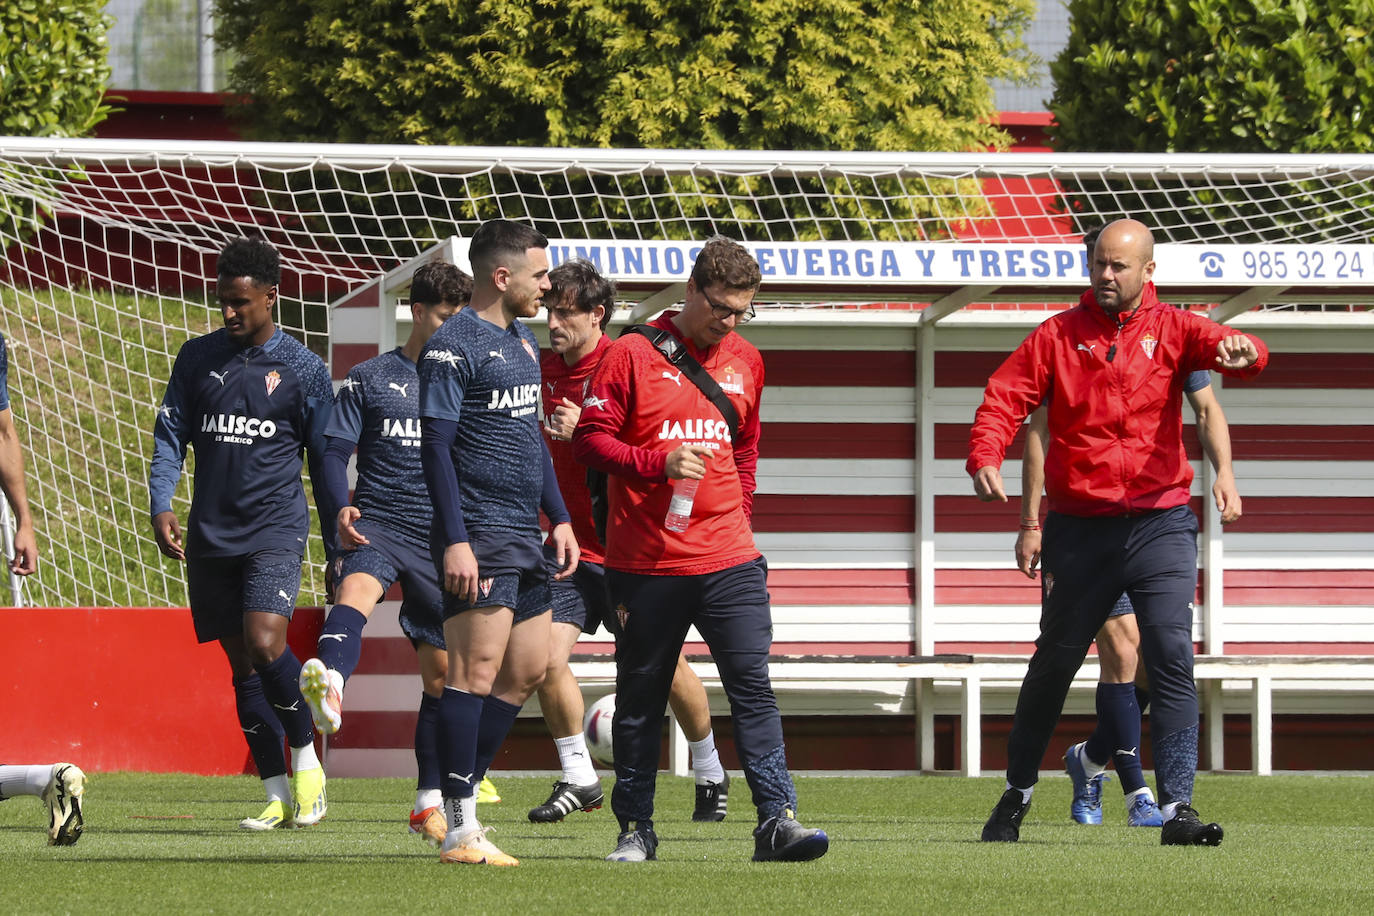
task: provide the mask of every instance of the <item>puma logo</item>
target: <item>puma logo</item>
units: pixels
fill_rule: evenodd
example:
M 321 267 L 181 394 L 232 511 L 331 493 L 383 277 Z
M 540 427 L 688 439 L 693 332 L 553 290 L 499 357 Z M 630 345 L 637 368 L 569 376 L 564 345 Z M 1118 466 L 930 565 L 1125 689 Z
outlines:
M 226 373 L 219 373 L 212 370 L 209 373 L 210 377 L 217 379 L 223 388 L 225 383 Z
M 407 397 L 408 382 L 406 385 L 400 385 L 394 382 L 389 382 L 388 385 L 389 389 L 399 391 L 403 398 Z

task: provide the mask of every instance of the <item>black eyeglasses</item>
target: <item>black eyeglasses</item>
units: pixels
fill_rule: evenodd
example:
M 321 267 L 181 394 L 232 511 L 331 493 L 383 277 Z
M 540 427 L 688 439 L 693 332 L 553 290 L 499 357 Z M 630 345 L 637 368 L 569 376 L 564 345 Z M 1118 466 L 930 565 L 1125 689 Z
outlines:
M 737 325 L 744 325 L 757 316 L 752 300 L 743 310 L 735 310 L 723 304 L 715 302 L 705 291 L 703 287 L 698 289 L 707 302 L 714 317 L 721 321 L 726 321 L 733 317 Z

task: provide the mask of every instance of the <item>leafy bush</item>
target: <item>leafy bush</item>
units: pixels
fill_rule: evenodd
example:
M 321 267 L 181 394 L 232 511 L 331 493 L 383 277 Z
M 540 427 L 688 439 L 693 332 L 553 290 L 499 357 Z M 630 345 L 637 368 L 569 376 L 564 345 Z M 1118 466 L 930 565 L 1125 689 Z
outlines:
M 104 14 L 105 0 L 8 0 L 0 6 L 0 136 L 73 137 L 86 135 L 107 116 L 111 108 L 102 101 L 109 74 L 107 32 L 114 19 Z M 30 199 L 0 195 L 0 232 L 7 238 L 29 232 L 41 214 Z M 10 166 L 0 176 L 0 181 L 46 186 L 63 177 L 52 169 L 16 169 Z

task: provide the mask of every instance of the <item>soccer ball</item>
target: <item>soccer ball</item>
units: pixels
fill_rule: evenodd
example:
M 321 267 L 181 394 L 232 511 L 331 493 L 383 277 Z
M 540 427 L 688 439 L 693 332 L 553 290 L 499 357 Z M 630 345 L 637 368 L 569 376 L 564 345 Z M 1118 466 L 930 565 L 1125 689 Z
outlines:
M 615 709 L 615 694 L 608 694 L 595 701 L 587 710 L 584 720 L 584 734 L 587 747 L 593 759 L 603 766 L 609 767 L 613 765 L 612 721 Z

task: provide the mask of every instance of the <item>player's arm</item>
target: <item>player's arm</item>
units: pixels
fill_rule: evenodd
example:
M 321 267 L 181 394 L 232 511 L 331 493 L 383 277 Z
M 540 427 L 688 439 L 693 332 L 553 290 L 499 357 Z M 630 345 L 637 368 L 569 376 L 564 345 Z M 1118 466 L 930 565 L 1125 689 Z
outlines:
M 1054 342 L 1047 321 L 1030 334 L 989 378 L 982 402 L 976 411 L 970 433 L 969 454 L 965 467 L 973 481 L 975 495 L 982 501 L 1008 501 L 1000 470 L 1006 451 L 1025 417 L 1044 401 L 1049 388 Z
M 550 543 L 555 549 L 556 560 L 560 571 L 554 575 L 556 579 L 565 579 L 574 573 L 580 559 L 580 549 L 571 526 L 571 517 L 561 493 L 548 447 L 541 439 L 543 466 L 543 484 L 541 494 L 541 508 L 551 524 Z
M 618 342 L 605 356 L 592 378 L 572 440 L 574 458 L 581 464 L 612 475 L 645 483 L 662 483 L 669 479 L 667 453 L 630 445 L 620 439 L 630 410 L 635 401 L 634 388 L 634 364 L 627 345 Z M 701 472 L 689 476 L 701 477 Z M 657 353 L 649 353 L 657 360 Z
M 149 474 L 149 499 L 151 524 L 157 545 L 164 555 L 177 560 L 185 560 L 181 528 L 172 506 L 172 499 L 183 468 L 190 432 L 185 420 L 187 391 L 186 369 L 182 353 L 179 353 L 162 401 L 157 411 L 153 432 L 154 445 Z
M 1033 579 L 1040 560 L 1042 537 L 1039 518 L 1041 498 L 1044 482 L 1044 464 L 1048 437 L 1047 408 L 1041 406 L 1030 415 L 1022 461 L 1022 491 L 1019 529 L 1015 547 L 1016 566 L 1028 577 Z
M 737 442 L 733 443 L 733 452 L 742 492 L 743 501 L 742 505 L 746 519 L 752 527 L 752 509 L 755 490 L 761 431 L 761 404 L 764 381 L 764 370 L 761 360 L 754 368 L 755 390 L 755 401 L 752 410 L 742 419 Z
M 0 412 L 0 487 L 9 503 L 15 519 L 14 554 L 9 563 L 10 572 L 19 575 L 28 575 L 36 571 L 38 554 L 32 516 L 26 494 L 23 456 L 11 409 L 5 406 Z
M 347 470 L 348 462 L 360 439 L 364 423 L 365 404 L 364 399 L 365 386 L 354 373 L 350 372 L 343 386 L 337 394 L 325 433 L 324 480 L 334 506 L 338 507 L 333 523 L 342 550 L 350 550 L 370 543 L 353 525 L 362 515 L 351 503 L 348 489 Z
M 422 416 L 421 465 L 436 520 L 445 545 L 443 556 L 443 588 L 474 604 L 477 599 L 478 565 L 470 545 L 462 510 L 457 466 L 452 455 L 452 445 L 457 436 L 458 420 Z
M 321 363 L 320 376 L 303 395 L 303 420 L 306 442 L 307 460 L 327 559 L 331 559 L 339 553 L 340 547 L 337 525 L 333 523 L 342 503 L 332 491 L 327 479 L 325 459 L 328 448 L 327 430 L 333 403 L 331 386 L 325 369 Z
M 420 460 L 436 524 L 444 546 L 442 561 L 442 588 L 474 604 L 477 600 L 479 567 L 470 544 L 462 509 L 459 481 L 461 469 L 452 449 L 457 437 L 464 393 L 472 378 L 470 365 L 462 354 L 436 348 L 435 338 L 431 338 L 418 365 L 421 432 Z
M 1209 385 L 1198 390 L 1187 392 L 1187 396 L 1195 412 L 1199 439 L 1203 449 L 1215 472 L 1212 493 L 1223 523 L 1231 523 L 1242 516 L 1242 504 L 1233 473 L 1229 425 L 1213 388 Z

